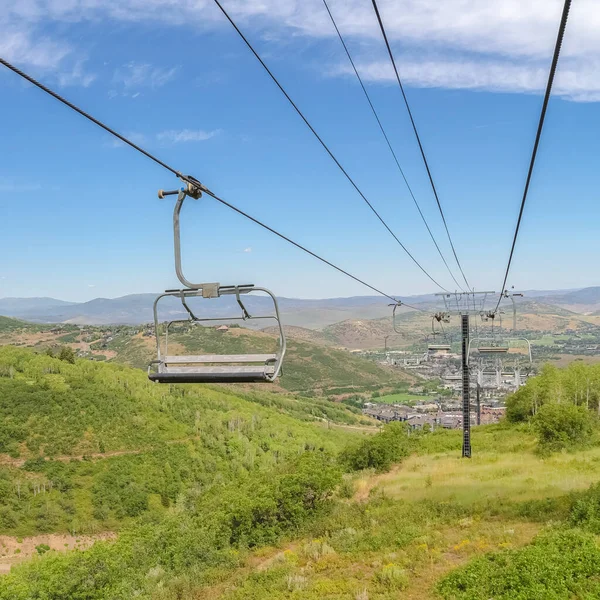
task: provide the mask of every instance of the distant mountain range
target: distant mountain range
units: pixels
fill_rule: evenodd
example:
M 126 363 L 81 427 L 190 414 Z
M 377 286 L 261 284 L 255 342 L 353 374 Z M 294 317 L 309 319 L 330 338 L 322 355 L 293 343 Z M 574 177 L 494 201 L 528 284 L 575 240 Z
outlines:
M 108 324 L 137 324 L 149 322 L 153 319 L 152 309 L 156 294 L 135 294 L 112 299 L 100 298 L 81 303 L 69 302 L 52 298 L 0 298 L 0 315 L 9 316 L 40 323 L 68 323 L 101 325 Z M 377 296 L 357 296 L 348 298 L 308 299 L 279 298 L 279 306 L 283 320 L 287 325 L 318 329 L 349 319 L 376 319 L 392 315 L 388 299 Z M 557 307 L 581 314 L 600 314 L 600 286 L 575 290 L 534 290 L 524 292 L 525 296 L 519 303 L 531 301 Z M 234 296 L 226 296 L 216 300 L 191 300 L 190 306 L 198 316 L 221 318 L 225 319 L 230 316 L 238 316 L 240 311 Z M 161 303 L 159 315 L 161 320 L 185 318 L 186 314 L 177 298 L 168 298 Z M 263 315 L 270 311 L 271 306 L 269 298 L 256 295 L 243 297 L 250 314 Z M 398 298 L 408 303 L 424 308 L 432 308 L 440 302 L 433 294 Z M 269 326 L 268 322 L 259 322 L 261 327 Z

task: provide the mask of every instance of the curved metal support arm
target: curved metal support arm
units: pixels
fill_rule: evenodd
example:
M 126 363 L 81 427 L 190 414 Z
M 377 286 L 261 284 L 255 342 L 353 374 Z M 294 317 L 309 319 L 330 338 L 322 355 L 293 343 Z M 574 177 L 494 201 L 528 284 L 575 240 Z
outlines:
M 402 302 L 396 302 L 398 303 L 389 306 L 393 306 L 393 328 L 396 333 L 402 335 L 402 332 L 398 330 L 397 326 L 396 315 L 396 311 L 398 307 L 402 305 Z
M 184 188 L 179 193 L 175 205 L 173 215 L 174 245 L 175 267 L 176 274 L 179 280 L 185 287 L 193 289 L 200 289 L 205 284 L 201 283 L 191 283 L 184 275 L 182 269 L 180 231 L 180 214 L 184 201 L 188 194 Z

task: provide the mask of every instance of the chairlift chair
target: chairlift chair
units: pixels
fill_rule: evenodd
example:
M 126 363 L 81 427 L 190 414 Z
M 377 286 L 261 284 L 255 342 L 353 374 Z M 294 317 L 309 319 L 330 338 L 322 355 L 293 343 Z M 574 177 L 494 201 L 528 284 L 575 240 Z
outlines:
M 273 382 L 280 373 L 286 349 L 286 340 L 280 316 L 277 300 L 273 293 L 267 289 L 249 284 L 225 286 L 215 283 L 192 284 L 182 273 L 180 234 L 180 213 L 186 197 L 200 199 L 202 187 L 200 183 L 196 186 L 188 182 L 181 190 L 169 191 L 159 191 L 159 199 L 169 195 L 178 195 L 173 214 L 175 268 L 178 279 L 185 288 L 167 290 L 156 298 L 153 309 L 157 354 L 157 358 L 149 365 L 148 374 L 150 380 L 160 383 L 248 383 Z M 169 331 L 173 325 L 181 323 L 196 323 L 232 321 L 247 321 L 255 319 L 274 319 L 277 323 L 279 331 L 278 348 L 275 353 L 178 355 L 169 351 L 168 341 Z M 189 298 L 200 298 L 208 300 L 234 295 L 241 310 L 241 316 L 209 318 L 197 316 L 191 309 L 188 302 Z M 167 297 L 177 297 L 188 315 L 187 319 L 172 320 L 164 325 L 164 350 L 161 341 L 161 326 L 159 319 L 158 307 L 161 300 Z M 265 316 L 251 316 L 242 298 L 254 292 L 263 292 L 273 301 L 273 312 Z
M 523 297 L 523 293 L 510 293 L 506 290 L 501 294 L 501 298 L 506 298 L 512 300 L 512 311 L 513 319 L 512 333 L 513 337 L 507 338 L 502 338 L 495 333 L 494 326 L 496 317 L 499 317 L 499 328 L 502 329 L 502 310 L 485 311 L 479 312 L 483 321 L 487 321 L 491 320 L 491 337 L 487 338 L 483 338 L 477 337 L 469 341 L 469 351 L 470 353 L 472 343 L 481 344 L 476 347 L 477 351 L 483 355 L 492 355 L 499 356 L 507 354 L 511 348 L 511 343 L 523 342 L 527 345 L 528 362 L 530 366 L 533 363 L 532 358 L 531 345 L 528 339 L 521 337 L 514 337 L 517 330 L 517 318 L 515 297 Z
M 467 362 L 468 362 L 471 351 L 476 349 L 479 354 L 484 355 L 499 356 L 506 355 L 511 348 L 517 348 L 516 344 L 521 342 L 526 344 L 527 351 L 528 365 L 532 364 L 532 357 L 531 344 L 529 340 L 525 338 L 506 338 L 500 341 L 476 337 L 470 339 L 469 342 L 467 352 Z

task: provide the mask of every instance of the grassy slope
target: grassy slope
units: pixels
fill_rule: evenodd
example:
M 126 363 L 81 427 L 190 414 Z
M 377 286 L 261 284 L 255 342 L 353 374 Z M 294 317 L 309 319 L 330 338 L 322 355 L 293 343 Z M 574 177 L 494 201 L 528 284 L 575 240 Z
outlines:
M 124 522 L 151 509 L 163 510 L 190 486 L 207 485 L 213 480 L 269 469 L 287 456 L 293 456 L 307 448 L 323 448 L 335 453 L 356 432 L 350 429 L 328 429 L 324 420 L 353 425 L 359 417 L 344 407 L 323 401 L 279 396 L 256 391 L 239 396 L 227 388 L 213 389 L 202 386 L 170 387 L 149 383 L 144 373 L 125 366 L 80 360 L 74 365 L 24 349 L 5 347 L 0 348 L 0 465 L 0 533 L 28 534 L 52 531 L 92 532 L 120 526 Z M 54 459 L 49 461 L 34 461 L 35 457 Z
M 17 331 L 26 328 L 32 329 L 34 328 L 38 329 L 38 326 L 16 319 L 11 318 L 3 316 L 0 316 L 0 333 L 7 333 Z
M 282 376 L 275 389 L 315 394 L 354 392 L 387 388 L 392 389 L 399 384 L 415 381 L 415 377 L 399 369 L 385 369 L 372 362 L 339 350 L 308 341 L 290 339 Z M 69 345 L 76 350 L 92 351 L 97 359 L 106 359 L 144 369 L 155 356 L 155 338 L 136 333 L 140 328 L 123 326 L 110 328 L 87 327 L 84 335 L 80 335 L 78 330 L 70 331 L 68 325 L 64 331 L 50 332 L 51 326 L 39 326 L 9 319 L 4 331 L 0 328 L 0 344 L 15 344 L 40 348 L 58 345 Z M 233 327 L 228 333 L 218 332 L 212 328 L 195 327 L 192 331 L 181 330 L 170 335 L 170 342 L 178 351 L 190 353 L 198 352 L 221 353 L 269 352 L 276 350 L 276 338 L 271 334 Z M 111 330 L 110 341 L 103 340 L 103 331 Z M 82 343 L 83 337 L 92 339 L 89 343 Z
M 529 544 L 548 522 L 564 518 L 570 501 L 569 494 L 589 487 L 590 483 L 600 480 L 600 448 L 543 459 L 533 452 L 535 440 L 528 430 L 491 426 L 473 429 L 474 458 L 468 461 L 460 458 L 460 432 L 443 432 L 424 438 L 420 452 L 389 473 L 378 475 L 365 474 L 356 481 L 354 499 L 338 505 L 335 512 L 314 530 L 314 536 L 289 541 L 278 548 L 263 549 L 248 560 L 245 566 L 232 574 L 223 574 L 225 580 L 185 597 L 227 600 L 270 598 L 276 600 L 299 598 L 306 600 L 329 599 L 389 600 L 400 598 L 413 600 L 439 597 L 435 591 L 436 585 L 446 574 L 476 558 L 490 552 L 503 552 Z
M 288 343 L 287 352 L 282 376 L 278 384 L 288 391 L 325 393 L 331 391 L 357 391 L 395 385 L 415 378 L 403 371 L 385 369 L 372 362 L 352 355 L 344 351 L 325 347 L 309 342 L 290 339 Z M 276 339 L 271 335 L 244 329 L 232 329 L 226 333 L 219 332 L 212 328 L 196 328 L 189 332 L 176 333 L 169 337 L 179 350 L 190 353 L 224 353 L 269 352 L 276 350 Z M 117 349 L 118 355 L 114 360 L 127 362 L 134 365 L 146 364 L 153 351 L 148 338 L 143 339 L 139 335 L 130 341 L 125 340 L 120 348 L 113 344 L 108 347 Z M 143 348 L 147 348 L 146 356 Z

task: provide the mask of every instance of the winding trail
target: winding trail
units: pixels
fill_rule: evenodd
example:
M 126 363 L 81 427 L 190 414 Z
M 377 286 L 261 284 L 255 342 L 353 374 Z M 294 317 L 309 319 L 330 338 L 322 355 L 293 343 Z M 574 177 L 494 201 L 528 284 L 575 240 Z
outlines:
M 75 455 L 62 455 L 51 457 L 43 456 L 44 460 L 50 461 L 69 462 L 73 460 L 78 460 L 80 461 L 85 459 L 98 460 L 127 455 L 136 455 L 145 452 L 152 451 L 156 447 L 151 446 L 142 448 L 122 450 L 109 451 L 102 453 L 90 453 Z M 19 468 L 28 460 L 37 458 L 38 457 L 18 458 L 13 458 L 6 454 L 0 454 L 0 465 L 9 466 Z M 201 436 L 188 436 L 188 437 L 165 441 L 161 443 L 169 445 L 185 443 L 189 441 L 199 440 Z

